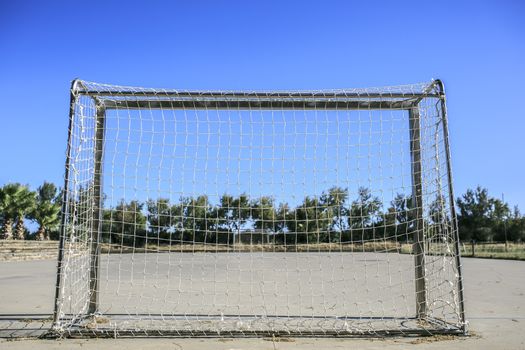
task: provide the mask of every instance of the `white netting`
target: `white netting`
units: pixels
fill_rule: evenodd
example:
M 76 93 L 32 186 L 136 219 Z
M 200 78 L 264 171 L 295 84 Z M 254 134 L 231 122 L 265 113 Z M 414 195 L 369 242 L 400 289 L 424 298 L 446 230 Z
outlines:
M 126 335 L 254 335 L 259 334 L 334 335 L 365 335 L 463 332 L 464 328 L 455 218 L 451 207 L 444 104 L 444 95 L 438 83 L 385 88 L 318 91 L 245 92 L 184 91 L 123 87 L 77 81 L 73 88 L 68 161 L 64 234 L 55 330 L 63 334 Z M 414 199 L 412 194 L 419 188 L 421 193 Z

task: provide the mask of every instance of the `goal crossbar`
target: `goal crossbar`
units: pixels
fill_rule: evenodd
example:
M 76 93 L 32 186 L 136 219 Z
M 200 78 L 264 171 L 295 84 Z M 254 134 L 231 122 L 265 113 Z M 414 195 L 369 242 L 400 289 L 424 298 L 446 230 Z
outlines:
M 423 98 L 434 98 L 441 99 L 445 96 L 441 89 L 441 80 L 435 80 L 422 92 L 411 91 L 405 92 L 371 92 L 335 91 L 274 91 L 209 91 L 143 90 L 139 91 L 127 90 L 91 90 L 82 84 L 81 80 L 75 80 L 73 84 L 73 92 L 78 95 L 83 95 L 93 97 L 102 106 L 107 109 L 185 109 L 194 108 L 217 109 L 252 109 L 271 110 L 275 109 L 308 110 L 373 110 L 408 109 L 416 107 Z M 436 87 L 440 89 L 435 91 Z

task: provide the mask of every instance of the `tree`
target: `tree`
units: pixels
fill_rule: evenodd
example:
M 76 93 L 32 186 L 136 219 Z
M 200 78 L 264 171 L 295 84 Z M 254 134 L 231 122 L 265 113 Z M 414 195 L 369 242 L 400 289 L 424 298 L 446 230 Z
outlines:
M 515 206 L 508 221 L 507 234 L 507 239 L 510 241 L 520 242 L 525 241 L 525 216 L 522 216 L 517 206 Z
M 429 218 L 431 223 L 434 224 L 439 224 L 448 219 L 447 217 L 446 210 L 446 201 L 444 197 L 445 196 L 439 195 L 429 204 Z
M 13 183 L 4 185 L 0 193 L 0 207 L 2 208 L 3 216 L 2 238 L 7 239 L 13 238 L 13 224 L 16 223 L 14 238 L 19 239 L 24 239 L 26 229 L 24 223 L 24 218 L 33 208 L 35 204 L 35 193 L 29 190 L 29 188 L 18 183 Z
M 142 247 L 146 242 L 146 217 L 142 212 L 144 204 L 137 201 L 133 200 L 128 203 L 123 200 L 113 209 L 104 210 L 103 231 L 104 237 L 102 238 L 110 243 L 115 243 L 118 245 L 122 245 L 134 247 Z
M 334 186 L 320 196 L 320 200 L 326 211 L 326 215 L 329 221 L 329 230 L 337 232 L 337 235 L 328 238 L 329 241 L 338 241 L 341 237 L 343 231 L 347 228 L 348 218 L 348 209 L 346 205 L 346 202 L 348 198 L 348 189 Z
M 25 218 L 33 209 L 36 203 L 35 202 L 36 194 L 29 190 L 28 186 L 22 186 L 22 188 L 15 200 L 16 205 L 15 208 L 17 214 L 16 219 L 17 220 L 15 228 L 15 239 L 24 240 L 25 236 L 26 229 L 24 224 Z
M 252 209 L 252 219 L 254 220 L 254 224 L 255 228 L 261 230 L 266 231 L 270 230 L 274 233 L 278 231 L 278 214 L 276 209 L 274 205 L 274 200 L 270 197 L 264 196 L 255 200 L 250 204 Z
M 7 221 L 9 220 L 8 216 L 9 200 L 5 192 L 3 186 L 0 190 L 0 239 L 9 239 L 11 234 L 9 233 L 12 229 L 12 222 L 10 223 Z
M 156 237 L 159 243 L 163 241 L 168 240 L 174 224 L 172 212 L 172 208 L 169 202 L 169 199 L 164 198 L 160 198 L 156 200 L 149 200 L 146 202 L 146 206 L 148 214 L 148 237 Z
M 295 234 L 295 243 L 311 243 L 328 242 L 328 231 L 330 224 L 330 220 L 327 214 L 326 207 L 320 200 L 318 197 L 312 197 L 308 196 L 304 198 L 303 203 L 288 213 L 287 226 L 290 231 Z
M 512 212 L 507 202 L 490 196 L 487 189 L 479 186 L 474 190 L 470 189 L 461 197 L 457 199 L 457 203 L 459 210 L 458 219 L 460 239 L 465 240 L 492 241 L 519 241 L 525 239 L 525 219 L 516 206 Z
M 274 234 L 272 238 L 274 244 L 294 244 L 296 235 L 289 234 L 290 229 L 288 225 L 289 219 L 293 217 L 294 214 L 287 203 L 280 203 L 278 207 L 275 210 L 275 228 Z M 294 238 L 292 243 L 291 238 Z
M 398 228 L 399 224 L 397 223 L 396 216 L 397 216 L 396 209 L 392 206 L 390 206 L 383 215 L 379 223 L 383 228 L 385 236 L 385 239 L 396 240 L 402 240 L 403 238 L 407 239 L 407 234 L 403 235 L 402 232 L 398 232 Z
M 398 193 L 391 202 L 391 205 L 387 212 L 386 216 L 388 217 L 387 222 L 387 230 L 390 237 L 395 237 L 399 241 L 408 241 L 411 237 L 413 230 L 415 213 L 413 207 L 412 196 Z
M 375 231 L 373 228 L 374 224 L 381 220 L 381 211 L 382 203 L 380 199 L 372 195 L 370 189 L 361 186 L 358 190 L 358 198 L 352 202 L 348 217 L 348 223 L 351 235 L 350 240 L 353 241 L 353 234 L 356 232 L 361 234 L 361 240 L 365 240 L 371 238 L 375 235 Z
M 34 209 L 31 214 L 31 218 L 37 222 L 39 226 L 36 235 L 36 240 L 49 240 L 49 230 L 57 229 L 60 219 L 60 206 L 55 203 L 46 201 L 44 202 L 39 202 Z
M 496 198 L 491 198 L 493 207 L 490 216 L 491 239 L 498 241 L 505 241 L 505 242 L 509 240 L 508 233 L 509 224 L 512 217 L 511 211 L 509 205 L 501 200 Z
M 275 232 L 280 234 L 286 232 L 288 229 L 287 223 L 287 219 L 290 215 L 290 208 L 288 204 L 289 203 L 280 203 L 278 208 L 276 210 L 276 221 Z
M 60 203 L 60 194 L 55 185 L 44 181 L 44 184 L 37 189 L 37 194 L 34 208 L 29 214 L 30 218 L 38 223 L 39 226 L 36 235 L 37 240 L 49 240 L 49 231 L 57 228 L 59 223 Z
M 47 182 L 44 182 L 37 190 L 37 196 L 40 201 L 44 201 L 55 202 L 59 201 L 61 198 L 60 194 L 62 194 L 58 190 L 55 184 Z
M 457 199 L 457 205 L 459 209 L 458 218 L 460 240 L 470 240 L 485 241 L 494 239 L 494 230 L 497 217 L 501 215 L 504 211 L 501 207 L 501 203 L 489 196 L 487 189 L 479 186 L 474 190 L 470 189 L 461 197 Z
M 233 240 L 236 234 L 239 234 L 242 226 L 251 215 L 250 202 L 248 196 L 245 194 L 235 197 L 226 194 L 220 197 L 220 202 L 217 213 L 218 222 L 217 223 L 219 229 L 225 229 L 228 234 L 228 243 L 230 243 L 230 234 Z
M 181 198 L 181 202 L 173 207 L 172 211 L 180 220 L 176 226 L 177 231 L 180 235 L 179 239 L 184 241 L 199 242 L 206 242 L 214 239 L 211 234 L 217 220 L 217 214 L 210 205 L 208 197 L 205 195 L 201 195 L 195 198 L 193 197 L 185 197 Z
M 446 242 L 447 241 L 452 230 L 452 223 L 450 217 L 447 212 L 447 205 L 446 198 L 442 194 L 438 194 L 434 200 L 429 204 L 429 219 L 425 225 L 426 227 L 425 234 L 427 235 L 427 239 L 432 240 L 438 240 L 442 242 Z
M 17 192 L 21 190 L 21 185 L 17 183 L 15 184 L 7 184 L 3 186 L 0 190 L 0 208 L 2 212 L 2 218 L 3 224 L 1 234 L 3 239 L 12 239 L 13 235 L 12 231 L 15 218 L 16 218 L 15 203 Z

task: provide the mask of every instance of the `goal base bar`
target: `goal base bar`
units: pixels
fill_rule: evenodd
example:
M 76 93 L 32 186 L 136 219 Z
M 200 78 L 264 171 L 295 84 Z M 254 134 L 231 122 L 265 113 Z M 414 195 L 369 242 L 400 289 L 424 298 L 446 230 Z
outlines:
M 55 328 L 42 337 L 49 338 L 105 338 L 138 337 L 211 338 L 249 338 L 272 337 L 333 337 L 356 338 L 411 337 L 417 337 L 439 335 L 467 335 L 465 328 L 447 323 L 441 320 L 428 318 L 424 319 L 387 317 L 355 318 L 320 317 L 315 319 L 294 316 L 290 317 L 270 316 L 265 317 L 243 316 L 216 316 L 218 317 L 187 315 L 179 315 L 166 317 L 149 315 L 132 315 L 138 318 L 130 320 L 128 315 L 106 315 L 88 317 L 80 321 L 67 325 L 66 329 Z M 188 329 L 187 320 L 195 321 L 193 329 Z M 183 321 L 187 327 L 178 327 Z M 143 328 L 147 325 L 148 329 Z

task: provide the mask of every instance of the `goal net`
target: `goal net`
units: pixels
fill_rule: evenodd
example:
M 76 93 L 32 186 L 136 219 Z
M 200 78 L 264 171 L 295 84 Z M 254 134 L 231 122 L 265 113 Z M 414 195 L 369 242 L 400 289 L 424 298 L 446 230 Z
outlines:
M 444 89 L 441 82 L 384 88 L 314 91 L 188 91 L 123 87 L 76 80 L 72 84 L 62 223 L 53 332 L 62 336 L 368 336 L 465 333 L 465 325 L 458 239 L 452 188 Z

